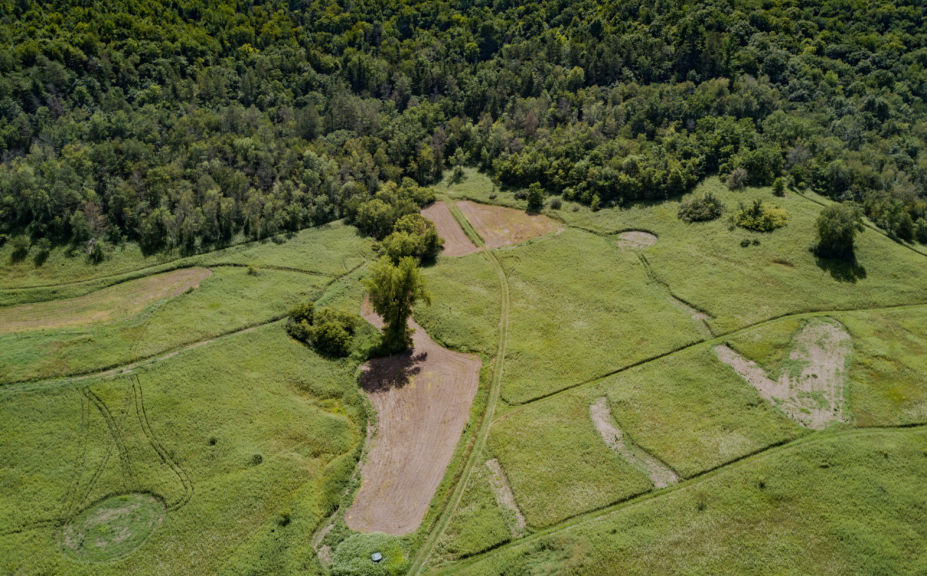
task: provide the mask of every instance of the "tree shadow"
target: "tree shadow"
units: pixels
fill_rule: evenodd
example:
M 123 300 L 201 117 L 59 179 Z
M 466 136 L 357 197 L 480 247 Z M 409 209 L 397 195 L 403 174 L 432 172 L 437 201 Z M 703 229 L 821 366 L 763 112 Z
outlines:
M 400 353 L 385 357 L 370 359 L 359 380 L 362 388 L 369 393 L 386 391 L 393 388 L 401 388 L 410 382 L 412 377 L 421 372 L 421 364 L 427 357 L 427 352 L 417 353 L 410 349 Z
M 817 266 L 831 275 L 831 277 L 840 282 L 844 282 L 855 283 L 859 280 L 867 277 L 866 269 L 858 263 L 854 255 L 844 259 L 834 258 L 825 258 L 816 254 L 815 259 Z

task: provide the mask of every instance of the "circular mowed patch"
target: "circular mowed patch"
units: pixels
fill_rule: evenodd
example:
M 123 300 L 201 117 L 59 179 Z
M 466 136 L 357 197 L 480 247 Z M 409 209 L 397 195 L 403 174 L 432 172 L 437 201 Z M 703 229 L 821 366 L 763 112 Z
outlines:
M 112 496 L 96 503 L 83 511 L 64 527 L 61 538 L 62 546 L 66 552 L 78 559 L 91 562 L 102 562 L 128 555 L 140 546 L 145 540 L 163 521 L 165 509 L 161 501 L 149 494 L 133 493 Z
M 649 232 L 638 230 L 631 230 L 622 232 L 617 235 L 618 243 L 619 248 L 627 250 L 642 250 L 656 243 L 658 239 L 656 235 Z

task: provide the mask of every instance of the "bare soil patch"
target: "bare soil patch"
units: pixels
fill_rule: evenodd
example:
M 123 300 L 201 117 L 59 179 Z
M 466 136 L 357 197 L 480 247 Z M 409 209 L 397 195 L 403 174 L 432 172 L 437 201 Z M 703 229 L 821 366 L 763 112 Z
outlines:
M 435 225 L 438 235 L 445 241 L 442 253 L 447 256 L 461 256 L 476 252 L 479 248 L 472 243 L 451 213 L 446 203 L 442 201 L 432 204 L 421 211 L 422 216 L 432 221 Z
M 623 433 L 613 422 L 605 397 L 601 397 L 590 405 L 590 416 L 597 430 L 603 439 L 610 448 L 633 465 L 644 470 L 653 484 L 655 488 L 663 488 L 679 481 L 678 475 L 664 463 L 652 455 L 630 442 L 625 440 Z
M 356 531 L 405 535 L 417 529 L 445 472 L 467 420 L 477 389 L 481 362 L 478 356 L 450 351 L 436 344 L 418 324 L 410 319 L 410 326 L 415 330 L 412 350 L 402 354 L 371 360 L 363 368 L 361 384 L 377 412 L 378 420 L 374 442 L 361 469 L 361 486 L 345 517 L 346 526 Z M 363 317 L 380 328 L 383 322 L 365 301 L 361 312 Z
M 617 243 L 620 248 L 624 250 L 642 250 L 655 244 L 659 240 L 657 236 L 649 232 L 637 230 L 632 230 L 619 233 L 617 236 Z
M 497 502 L 499 506 L 508 511 L 514 518 L 514 525 L 510 525 L 510 532 L 513 538 L 518 538 L 524 535 L 526 527 L 526 521 L 521 511 L 518 506 L 505 473 L 497 459 L 494 458 L 486 461 L 486 465 L 489 469 L 491 473 L 490 478 L 490 484 Z
M 561 223 L 542 215 L 530 215 L 519 210 L 498 206 L 482 204 L 469 201 L 460 201 L 455 203 L 483 240 L 488 250 L 508 245 L 517 244 L 544 235 L 561 231 L 563 227 Z
M 730 366 L 759 392 L 762 397 L 779 407 L 791 418 L 803 426 L 814 429 L 821 429 L 834 422 L 843 421 L 844 387 L 847 369 L 847 360 L 852 350 L 851 338 L 842 325 L 831 319 L 814 319 L 807 322 L 793 340 L 789 356 L 781 368 L 778 380 L 771 379 L 761 367 L 724 345 L 715 347 L 715 352 L 719 359 Z
M 180 295 L 189 290 L 198 287 L 200 283 L 211 275 L 212 271 L 205 268 L 193 267 L 180 269 L 118 284 L 80 297 L 0 308 L 0 334 L 31 330 L 51 329 L 117 320 L 134 316 L 155 302 Z

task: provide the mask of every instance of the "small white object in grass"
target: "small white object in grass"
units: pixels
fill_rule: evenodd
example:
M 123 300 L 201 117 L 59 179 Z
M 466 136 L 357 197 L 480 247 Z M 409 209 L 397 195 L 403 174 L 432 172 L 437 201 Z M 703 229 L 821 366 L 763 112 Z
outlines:
M 379 552 L 376 552 L 371 555 L 371 560 L 374 562 L 379 562 L 383 559 L 383 555 Z

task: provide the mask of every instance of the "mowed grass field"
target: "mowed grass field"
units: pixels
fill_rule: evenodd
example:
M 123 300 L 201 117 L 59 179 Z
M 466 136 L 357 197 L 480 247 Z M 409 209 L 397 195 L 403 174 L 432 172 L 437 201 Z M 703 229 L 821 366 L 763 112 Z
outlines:
M 927 521 L 924 503 L 906 483 L 924 479 L 924 433 L 917 428 L 886 429 L 882 438 L 866 427 L 918 426 L 927 422 L 927 305 L 927 258 L 869 228 L 858 237 L 857 263 L 846 267 L 819 260 L 809 251 L 820 204 L 794 192 L 778 199 L 767 188 L 732 192 L 710 178 L 693 195 L 713 192 L 731 211 L 757 198 L 780 205 L 790 213 L 787 227 L 763 235 L 732 227 L 726 216 L 715 222 L 688 225 L 677 219 L 678 201 L 593 211 L 569 202 L 544 212 L 568 224 L 562 234 L 494 251 L 511 285 L 512 302 L 502 398 L 487 439 L 485 458 L 498 458 L 529 528 L 524 544 L 502 529 L 504 514 L 481 477 L 472 478 L 461 505 L 437 547 L 428 572 L 487 574 L 536 573 L 707 573 L 916 573 L 923 568 L 924 533 L 916 524 Z M 844 384 L 846 422 L 819 433 L 805 428 L 770 403 L 715 355 L 713 347 L 726 343 L 776 377 L 789 366 L 793 338 L 810 318 L 834 319 L 847 329 L 853 342 Z M 611 425 L 620 430 L 624 441 L 678 473 L 679 483 L 657 491 L 645 471 L 607 445 L 590 416 L 590 406 L 604 397 Z M 462 283 L 445 261 L 439 261 L 429 279 L 476 313 L 467 315 L 468 329 L 453 334 L 460 342 L 486 331 L 498 317 L 480 313 L 471 299 L 490 288 L 477 276 Z M 438 186 L 444 196 L 524 208 L 524 203 L 470 170 L 462 182 Z M 618 233 L 640 229 L 658 236 L 653 246 L 619 249 Z M 429 313 L 436 338 L 454 324 L 444 306 Z M 874 484 L 881 493 L 876 504 L 868 500 Z M 868 536 L 864 528 L 870 519 L 878 529 Z M 452 289 L 453 282 L 482 288 Z M 820 462 L 822 452 L 839 458 Z M 805 536 L 781 536 L 788 529 Z M 862 551 L 878 552 L 870 561 Z
M 126 363 L 209 338 L 281 317 L 295 302 L 318 297 L 325 283 L 325 278 L 280 270 L 263 270 L 254 275 L 239 267 L 215 267 L 210 275 L 194 290 L 150 305 L 139 313 L 122 320 L 0 334 L 0 382 L 7 382 L 61 376 L 92 371 Z M 131 289 L 132 281 L 81 297 L 87 299 L 115 289 Z M 43 304 L 61 304 L 60 314 L 69 313 L 69 300 Z M 15 315 L 17 307 L 11 307 L 8 314 Z
M 363 298 L 363 264 L 372 258 L 371 243 L 341 223 L 302 232 L 284 243 L 252 243 L 174 261 L 111 260 L 70 284 L 45 286 L 69 277 L 65 261 L 60 271 L 4 261 L 2 271 L 23 266 L 0 291 L 1 312 L 15 315 L 15 304 L 55 308 L 75 297 L 96 312 L 122 290 L 179 266 L 211 270 L 198 287 L 91 324 L 27 330 L 0 336 L 0 432 L 0 536 L 0 574 L 327 573 L 310 539 L 328 521 L 335 527 L 320 541 L 344 573 L 367 573 L 372 551 L 387 549 L 391 566 L 448 574 L 808 574 L 915 574 L 927 571 L 927 499 L 920 488 L 927 473 L 927 258 L 869 229 L 860 236 L 855 266 L 835 267 L 808 252 L 820 203 L 793 193 L 778 199 L 767 188 L 732 192 L 710 178 L 694 194 L 712 191 L 732 210 L 757 198 L 787 209 L 789 225 L 769 234 L 750 233 L 719 221 L 689 225 L 677 220 L 678 201 L 592 211 L 569 202 L 545 213 L 565 223 L 562 232 L 464 257 L 440 257 L 424 270 L 433 305 L 416 307 L 415 318 L 436 342 L 451 349 L 480 354 L 484 367 L 470 423 L 419 531 L 401 538 L 351 533 L 336 511 L 359 485 L 354 471 L 365 437 L 366 411 L 356 378 L 359 358 L 327 361 L 287 337 L 279 318 L 292 303 L 306 299 L 356 313 Z M 773 405 L 714 353 L 725 343 L 774 378 L 796 368 L 789 355 L 796 335 L 813 318 L 841 324 L 853 340 L 843 384 L 845 421 L 815 432 Z M 437 186 L 444 198 L 525 206 L 470 169 L 462 182 Z M 127 373 L 72 381 L 66 376 L 134 362 L 153 357 Z M 618 233 L 641 229 L 657 236 L 651 246 L 622 246 Z M 661 466 L 673 476 L 668 486 L 658 488 L 647 461 Z M 372 331 L 364 326 L 359 346 L 371 342 Z M 494 410 L 484 436 L 480 416 Z M 604 430 L 618 431 L 624 450 Z M 53 252 L 46 265 L 66 258 Z

